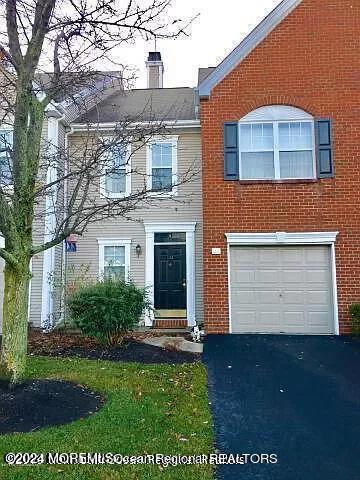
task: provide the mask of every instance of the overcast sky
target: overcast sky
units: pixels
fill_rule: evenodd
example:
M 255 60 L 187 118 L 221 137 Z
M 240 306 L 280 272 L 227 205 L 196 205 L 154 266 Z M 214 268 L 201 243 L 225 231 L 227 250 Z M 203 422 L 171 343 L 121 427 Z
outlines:
M 165 66 L 164 87 L 189 86 L 195 86 L 197 82 L 197 67 L 216 66 L 276 5 L 280 3 L 280 0 L 223 0 L 219 2 L 212 0 L 174 0 L 171 15 L 173 17 L 188 18 L 200 14 L 190 28 L 190 37 L 173 40 L 166 40 L 158 41 L 158 48 L 161 52 Z M 119 61 L 126 65 L 132 65 L 138 69 L 138 79 L 136 83 L 136 88 L 146 88 L 146 77 L 145 60 L 148 51 L 153 50 L 154 42 L 144 42 L 138 41 L 136 45 L 123 48 L 117 52 L 120 56 Z

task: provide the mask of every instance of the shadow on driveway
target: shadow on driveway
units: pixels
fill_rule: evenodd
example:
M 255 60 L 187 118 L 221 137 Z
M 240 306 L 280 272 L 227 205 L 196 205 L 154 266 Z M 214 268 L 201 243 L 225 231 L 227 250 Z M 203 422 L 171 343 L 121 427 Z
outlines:
M 203 360 L 207 366 L 210 398 L 216 433 L 216 448 L 222 453 L 276 453 L 279 461 L 275 464 L 222 465 L 218 468 L 217 479 L 233 480 L 359 480 L 360 474 L 360 341 L 349 337 L 253 335 L 213 335 L 206 338 Z

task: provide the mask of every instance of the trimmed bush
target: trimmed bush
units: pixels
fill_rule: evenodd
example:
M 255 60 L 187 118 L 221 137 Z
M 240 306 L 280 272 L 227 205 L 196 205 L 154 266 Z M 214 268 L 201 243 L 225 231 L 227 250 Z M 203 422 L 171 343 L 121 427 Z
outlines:
M 355 303 L 357 304 L 352 304 L 350 308 L 350 313 L 352 322 L 352 333 L 356 335 L 360 335 L 360 303 Z
M 127 283 L 121 280 L 117 280 L 109 278 L 86 287 L 82 287 L 71 295 L 67 302 L 71 316 L 75 326 L 81 330 L 84 335 L 97 338 L 100 341 L 109 345 L 114 345 L 120 343 L 126 333 L 132 330 L 139 322 L 143 313 L 149 306 L 145 289 L 140 289 L 132 283 Z

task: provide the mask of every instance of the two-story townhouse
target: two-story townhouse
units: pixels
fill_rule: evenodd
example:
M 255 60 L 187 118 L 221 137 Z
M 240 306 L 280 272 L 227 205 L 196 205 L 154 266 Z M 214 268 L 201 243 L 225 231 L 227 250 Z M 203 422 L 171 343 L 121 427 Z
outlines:
M 333 334 L 350 332 L 349 306 L 360 299 L 360 273 L 359 150 L 360 130 L 359 107 L 360 37 L 360 3 L 355 0 L 284 0 L 215 68 L 203 70 L 198 90 L 201 104 L 204 244 L 204 288 L 205 326 L 207 333 L 264 333 Z
M 148 89 L 125 91 L 121 82 L 117 82 L 115 72 L 104 73 L 98 83 L 82 90 L 68 98 L 57 98 L 47 110 L 42 135 L 55 147 L 70 151 L 70 158 L 85 149 L 90 136 L 108 138 L 114 135 L 120 122 L 131 119 L 144 126 L 144 132 L 154 131 L 141 148 L 134 142 L 128 153 L 130 160 L 118 161 L 119 171 L 100 178 L 96 195 L 112 198 L 126 197 L 144 188 L 144 180 L 149 190 L 157 190 L 157 186 L 166 191 L 149 193 L 149 201 L 133 212 L 131 221 L 121 217 L 109 219 L 90 225 L 84 235 L 76 240 L 76 251 L 67 251 L 65 242 L 32 258 L 32 276 L 29 298 L 29 322 L 36 328 L 49 329 L 64 319 L 65 284 L 78 280 L 86 270 L 84 281 L 100 279 L 105 275 L 114 273 L 122 275 L 148 290 L 148 296 L 153 308 L 144 319 L 144 325 L 162 328 L 184 328 L 203 320 L 202 281 L 202 210 L 200 121 L 197 117 L 195 90 L 191 88 L 163 88 L 163 63 L 159 52 L 152 52 L 146 62 L 148 74 Z M 46 215 L 34 225 L 34 242 L 39 243 L 50 239 L 54 220 L 53 215 Z M 71 182 L 60 193 L 59 203 L 71 194 Z M 47 75 L 40 75 L 38 80 L 46 91 Z M 0 293 L 3 291 L 2 267 L 0 269 Z M 174 187 L 169 192 L 164 182 Z M 44 175 L 57 175 L 49 170 Z M 11 136 L 11 125 L 7 129 Z
M 134 194 L 144 188 L 144 180 L 149 190 L 155 190 L 161 185 L 162 192 L 149 192 L 151 202 L 134 211 L 129 221 L 121 217 L 104 220 L 88 226 L 86 233 L 77 239 L 76 252 L 68 252 L 66 259 L 69 282 L 85 269 L 88 279 L 101 278 L 109 273 L 116 273 L 132 280 L 141 287 L 146 287 L 150 303 L 155 308 L 144 317 L 144 326 L 162 328 L 185 328 L 203 320 L 202 275 L 202 207 L 200 122 L 197 116 L 195 91 L 191 88 L 163 88 L 163 65 L 159 52 L 152 52 L 147 60 L 148 76 L 148 89 L 115 92 L 73 122 L 69 142 L 69 148 L 81 152 L 85 147 L 84 140 L 90 133 L 105 138 L 113 136 L 118 124 L 126 119 L 138 119 L 138 123 L 158 125 L 159 134 L 154 127 L 154 134 L 138 149 L 135 140 L 126 154 L 130 158 L 119 162 L 119 176 L 114 181 L 113 172 L 99 184 L 98 194 L 118 198 Z M 168 191 L 164 182 L 174 186 Z

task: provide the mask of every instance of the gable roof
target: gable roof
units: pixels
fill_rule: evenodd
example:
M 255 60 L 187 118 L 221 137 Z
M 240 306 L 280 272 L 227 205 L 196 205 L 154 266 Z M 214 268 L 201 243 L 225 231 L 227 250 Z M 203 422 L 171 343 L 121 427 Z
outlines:
M 206 78 L 202 80 L 198 88 L 199 98 L 205 98 L 209 97 L 213 88 L 219 83 L 243 60 L 269 35 L 271 31 L 275 29 L 303 0 L 283 0 L 279 5 L 262 20 L 255 28 Z
M 123 121 L 169 121 L 196 120 L 195 93 L 193 88 L 184 87 L 184 88 L 137 89 L 124 91 L 120 90 L 112 94 L 81 116 L 75 120 L 75 124 L 87 123 L 96 124 L 111 123 L 115 123 Z

